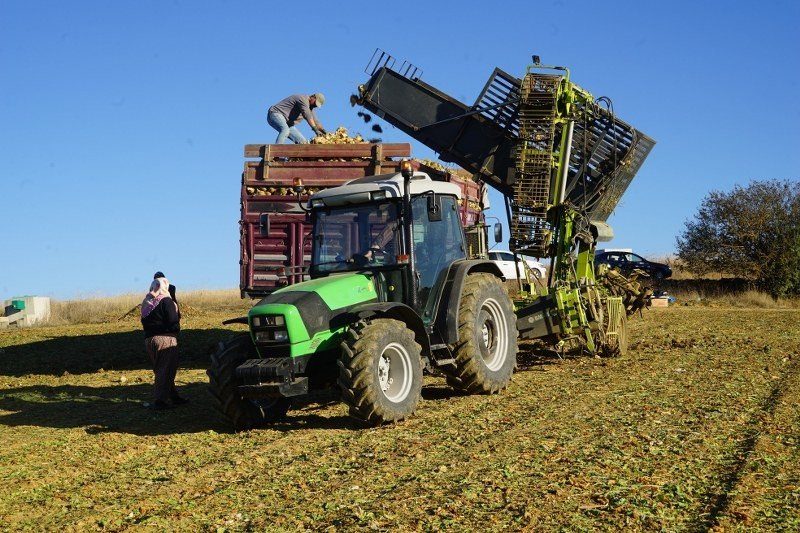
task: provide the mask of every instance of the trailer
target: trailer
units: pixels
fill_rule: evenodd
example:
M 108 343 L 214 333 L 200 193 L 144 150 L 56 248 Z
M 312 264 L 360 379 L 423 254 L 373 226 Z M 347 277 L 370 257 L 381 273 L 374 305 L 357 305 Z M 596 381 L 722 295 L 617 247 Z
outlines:
M 361 177 L 399 172 L 400 160 L 411 158 L 411 146 L 407 143 L 360 143 L 356 144 L 311 144 L 295 145 L 249 144 L 244 147 L 245 160 L 241 183 L 240 252 L 240 291 L 242 297 L 259 298 L 279 288 L 308 279 L 311 243 L 308 237 L 311 229 L 309 216 L 303 207 L 311 194 Z M 420 162 L 415 166 L 438 181 L 450 182 L 459 186 L 462 196 L 459 207 L 462 223 L 466 227 L 473 226 L 482 220 L 482 210 L 488 206 L 484 184 Z

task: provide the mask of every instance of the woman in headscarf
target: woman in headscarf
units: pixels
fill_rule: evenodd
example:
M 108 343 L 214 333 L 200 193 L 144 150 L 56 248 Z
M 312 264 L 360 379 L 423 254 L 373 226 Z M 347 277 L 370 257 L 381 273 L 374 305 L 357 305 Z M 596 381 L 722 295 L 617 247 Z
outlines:
M 155 380 L 153 409 L 159 410 L 186 403 L 186 400 L 178 395 L 174 383 L 178 365 L 178 358 L 177 335 L 180 330 L 180 316 L 176 302 L 170 294 L 170 283 L 163 275 L 153 280 L 148 293 L 142 302 L 141 319 L 145 334 L 145 344 L 147 353 L 153 365 Z

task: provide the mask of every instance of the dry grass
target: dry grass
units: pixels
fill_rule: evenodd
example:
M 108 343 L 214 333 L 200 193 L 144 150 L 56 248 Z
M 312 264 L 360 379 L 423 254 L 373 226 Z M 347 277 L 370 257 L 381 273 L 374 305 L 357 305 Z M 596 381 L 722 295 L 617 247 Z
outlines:
M 111 297 L 101 297 L 86 299 L 61 301 L 57 300 L 51 300 L 51 315 L 48 325 L 55 325 L 100 323 L 123 315 L 132 308 L 140 304 L 142 300 L 142 296 L 134 294 L 127 294 Z
M 734 295 L 723 295 L 719 296 L 713 300 L 714 305 L 747 308 L 784 309 L 800 309 L 800 299 L 796 298 L 784 298 L 774 299 L 768 294 L 753 290 L 749 290 L 740 294 Z
M 777 309 L 800 309 L 800 297 L 775 299 L 765 293 L 751 289 L 744 280 L 729 279 L 725 280 L 709 280 L 705 279 L 695 280 L 686 279 L 682 280 L 667 279 L 652 286 L 664 290 L 676 298 L 678 303 L 684 305 L 698 305 L 724 307 Z
M 127 294 L 117 296 L 63 301 L 55 300 L 51 301 L 51 318 L 47 325 L 87 324 L 101 323 L 118 320 L 139 306 L 143 298 L 141 294 Z M 189 314 L 211 310 L 228 310 L 240 312 L 246 311 L 251 305 L 250 300 L 241 300 L 238 289 L 213 290 L 205 290 L 181 292 L 177 296 L 182 308 L 182 314 Z

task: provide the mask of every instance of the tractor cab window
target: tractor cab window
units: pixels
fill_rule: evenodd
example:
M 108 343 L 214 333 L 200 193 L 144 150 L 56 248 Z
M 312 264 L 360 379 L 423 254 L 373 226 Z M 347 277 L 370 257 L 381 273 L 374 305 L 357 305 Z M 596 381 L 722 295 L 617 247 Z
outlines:
M 313 233 L 314 237 L 312 248 L 312 270 L 321 273 L 362 269 L 377 266 L 392 265 L 396 263 L 396 257 L 400 249 L 401 232 L 398 225 L 397 205 L 394 201 L 378 204 L 346 206 L 321 210 L 316 213 Z
M 412 201 L 414 251 L 419 290 L 417 299 L 420 313 L 424 322 L 429 323 L 434 320 L 433 311 L 448 269 L 452 262 L 466 257 L 463 234 L 455 197 L 430 194 L 415 197 Z

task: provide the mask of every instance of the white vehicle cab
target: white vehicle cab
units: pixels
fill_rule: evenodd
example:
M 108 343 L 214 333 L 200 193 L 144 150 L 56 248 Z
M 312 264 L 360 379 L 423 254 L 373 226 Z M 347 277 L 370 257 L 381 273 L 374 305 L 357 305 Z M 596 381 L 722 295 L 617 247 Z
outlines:
M 490 260 L 494 261 L 507 279 L 525 278 L 523 270 L 525 263 L 530 270 L 533 278 L 540 279 L 546 277 L 547 271 L 545 265 L 538 261 L 532 258 L 518 255 L 519 263 L 516 270 L 514 256 L 510 251 L 504 250 L 490 250 L 488 255 Z

